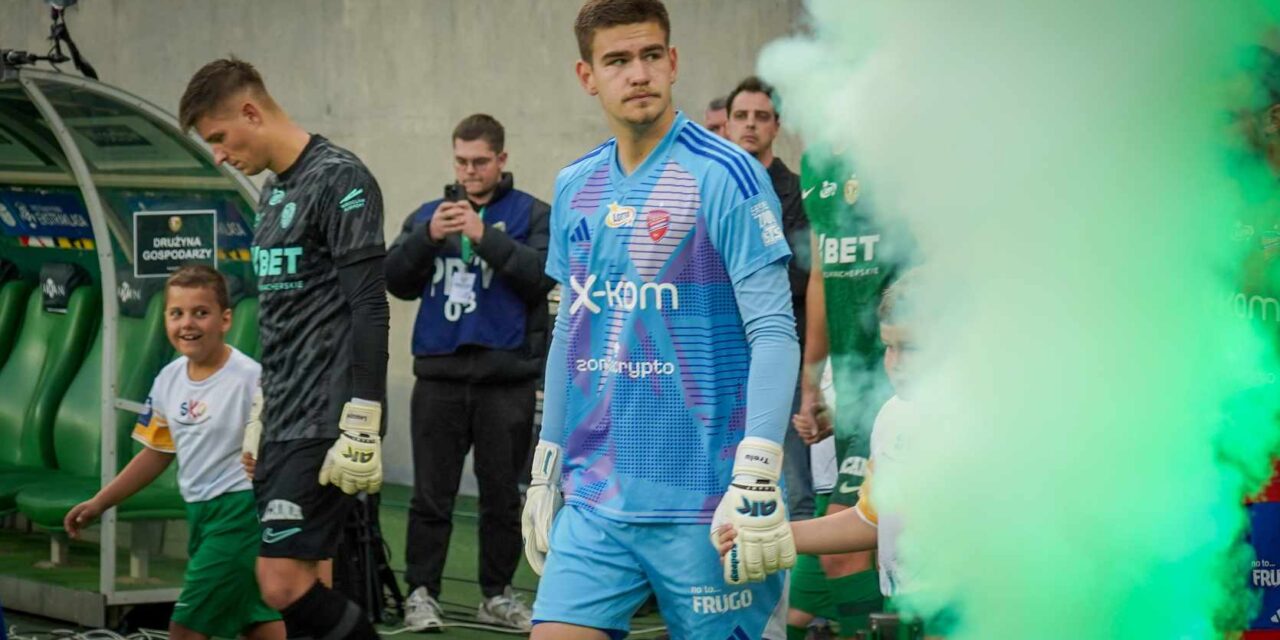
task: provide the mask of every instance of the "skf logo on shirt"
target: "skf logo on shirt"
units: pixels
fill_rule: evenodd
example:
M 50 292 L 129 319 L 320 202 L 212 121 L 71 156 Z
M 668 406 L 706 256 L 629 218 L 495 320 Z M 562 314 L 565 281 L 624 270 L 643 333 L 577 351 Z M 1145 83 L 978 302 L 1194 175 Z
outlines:
M 607 226 L 613 228 L 617 228 L 631 225 L 634 221 L 636 214 L 635 207 L 621 206 L 615 202 L 610 204 L 605 220 Z
M 820 196 L 823 200 L 831 197 L 836 193 L 837 187 L 837 183 L 823 180 Z
M 189 400 L 181 403 L 179 409 L 180 417 L 187 418 L 194 420 L 198 420 L 207 414 L 208 408 L 207 403 L 197 400 Z

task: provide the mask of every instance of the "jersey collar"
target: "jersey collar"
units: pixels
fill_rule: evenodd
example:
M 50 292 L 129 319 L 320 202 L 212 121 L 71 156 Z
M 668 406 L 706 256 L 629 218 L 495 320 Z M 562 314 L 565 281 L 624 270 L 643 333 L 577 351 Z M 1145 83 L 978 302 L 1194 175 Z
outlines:
M 672 145 L 688 119 L 681 111 L 677 110 L 671 126 L 669 130 L 664 137 L 639 166 L 629 175 L 625 175 L 622 171 L 618 157 L 618 146 L 615 142 L 610 151 L 610 181 L 615 192 L 620 198 L 625 196 L 632 186 L 640 183 L 657 167 L 665 165 L 665 160 Z

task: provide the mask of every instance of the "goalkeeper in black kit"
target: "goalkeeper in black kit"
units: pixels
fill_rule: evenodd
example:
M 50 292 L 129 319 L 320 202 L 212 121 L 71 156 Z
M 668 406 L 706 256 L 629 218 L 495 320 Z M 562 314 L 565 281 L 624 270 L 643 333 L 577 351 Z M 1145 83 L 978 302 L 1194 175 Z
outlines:
M 249 176 L 270 169 L 258 207 L 252 259 L 259 286 L 262 392 L 245 446 L 256 459 L 254 487 L 262 536 L 256 568 L 264 602 L 282 612 L 290 637 L 377 639 L 378 635 L 358 606 L 320 581 L 318 563 L 333 556 L 357 492 L 377 493 L 382 483 L 381 418 L 385 390 L 389 312 L 383 276 L 384 242 L 381 192 L 375 179 L 356 155 L 296 125 L 268 94 L 262 79 L 252 65 L 234 58 L 212 61 L 195 73 L 181 100 L 179 116 L 184 129 L 194 129 L 211 146 L 217 163 L 228 163 Z

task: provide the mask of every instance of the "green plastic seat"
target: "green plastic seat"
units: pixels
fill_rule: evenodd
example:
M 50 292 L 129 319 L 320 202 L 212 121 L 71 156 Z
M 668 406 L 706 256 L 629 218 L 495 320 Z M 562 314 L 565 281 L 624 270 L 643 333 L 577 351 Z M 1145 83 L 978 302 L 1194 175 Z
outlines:
M 66 313 L 53 313 L 43 310 L 41 291 L 35 290 L 28 295 L 21 327 L 10 354 L 0 371 L 0 441 L 9 445 L 0 448 L 0 512 L 12 511 L 17 493 L 25 486 L 43 480 L 56 466 L 53 439 L 53 425 L 57 410 L 84 357 L 100 319 L 100 300 L 98 288 L 92 284 L 75 288 L 69 296 Z
M 4 365 L 16 341 L 21 325 L 31 287 L 30 283 L 20 280 L 5 282 L 0 288 L 0 368 Z
M 99 332 L 90 351 L 59 408 L 54 426 L 54 448 L 58 471 L 43 477 L 39 483 L 26 486 L 16 496 L 16 508 L 37 525 L 53 528 L 60 527 L 64 515 L 73 506 L 92 497 L 100 487 L 101 455 L 101 432 L 100 411 L 103 334 Z M 148 301 L 145 317 L 139 318 L 122 315 L 118 317 L 117 387 L 120 397 L 139 402 L 144 401 L 155 376 L 171 356 L 171 349 L 164 332 L 164 295 L 156 294 Z M 163 518 L 184 518 L 184 506 L 175 489 L 169 492 L 162 491 L 142 492 L 121 505 L 117 512 L 119 519 L 129 519 L 129 512 L 137 507 L 148 512 L 160 511 Z M 137 414 L 117 409 L 113 427 L 118 457 L 117 472 L 125 466 L 135 450 L 131 436 Z
M 255 360 L 259 360 L 260 351 L 258 322 L 259 308 L 257 298 L 246 297 L 235 304 L 233 308 L 232 325 L 225 337 L 227 343 Z

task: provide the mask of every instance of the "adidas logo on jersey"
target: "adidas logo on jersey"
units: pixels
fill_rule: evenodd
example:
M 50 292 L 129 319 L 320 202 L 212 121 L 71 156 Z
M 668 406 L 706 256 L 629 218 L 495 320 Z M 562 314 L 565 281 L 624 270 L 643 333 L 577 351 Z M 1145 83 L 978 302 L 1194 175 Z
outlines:
M 260 520 L 263 522 L 270 521 L 297 520 L 303 520 L 303 514 L 300 506 L 290 501 L 279 499 L 270 500 L 264 513 Z
M 582 218 L 571 233 L 570 238 L 570 242 L 590 242 L 591 238 L 590 228 L 587 222 L 586 218 Z
M 601 288 L 595 288 L 600 279 L 596 274 L 589 274 L 585 281 L 581 281 L 575 276 L 569 276 L 573 295 L 570 310 L 571 315 L 585 309 L 593 313 L 600 313 L 603 309 L 595 300 L 602 298 L 607 308 L 628 310 L 654 308 L 661 309 L 679 309 L 679 290 L 674 284 L 649 282 L 638 285 L 630 280 L 620 280 L 601 283 Z

